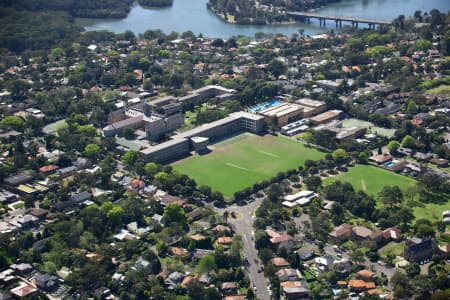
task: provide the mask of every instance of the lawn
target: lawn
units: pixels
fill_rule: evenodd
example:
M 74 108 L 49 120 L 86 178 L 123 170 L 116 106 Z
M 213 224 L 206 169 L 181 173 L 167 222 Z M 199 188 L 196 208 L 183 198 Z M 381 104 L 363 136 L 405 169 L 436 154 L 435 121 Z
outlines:
M 333 181 L 338 180 L 351 183 L 356 190 L 363 190 L 368 194 L 377 198 L 377 196 L 384 186 L 392 186 L 397 185 L 403 190 L 404 190 L 415 185 L 416 181 L 411 178 L 397 174 L 393 172 L 369 165 L 357 165 L 348 169 L 348 172 L 342 173 L 324 180 L 324 184 L 331 184 Z
M 445 210 L 450 210 L 450 201 L 447 201 L 447 203 L 442 203 L 438 204 L 432 203 L 427 204 L 423 207 L 418 206 L 414 207 L 414 214 L 417 220 L 418 219 L 427 219 L 431 221 L 432 222 L 442 220 L 442 212 L 447 211 Z
M 210 146 L 212 152 L 208 154 L 199 156 L 194 156 L 177 162 L 173 164 L 174 169 L 191 177 L 200 185 L 209 185 L 213 190 L 220 191 L 226 197 L 232 196 L 235 192 L 251 186 L 255 183 L 269 179 L 277 174 L 278 172 L 296 168 L 301 165 L 307 160 L 317 160 L 323 158 L 324 154 L 313 148 L 307 147 L 303 144 L 294 140 L 284 137 L 267 135 L 262 137 L 248 133 L 244 133 L 221 142 Z
M 398 256 L 403 255 L 405 242 L 401 242 L 399 243 L 392 241 L 386 245 L 378 250 L 379 255 L 384 258 L 386 258 L 389 254 L 393 254 L 394 256 Z
M 444 96 L 450 96 L 450 85 L 447 85 L 443 84 L 429 90 L 426 92 L 433 94 Z

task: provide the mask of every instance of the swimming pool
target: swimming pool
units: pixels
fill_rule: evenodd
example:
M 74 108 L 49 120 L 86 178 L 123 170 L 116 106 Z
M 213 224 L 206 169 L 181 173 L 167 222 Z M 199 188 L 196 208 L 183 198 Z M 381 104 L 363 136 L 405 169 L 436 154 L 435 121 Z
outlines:
M 273 100 L 256 105 L 249 108 L 249 111 L 253 113 L 255 113 L 264 109 L 277 106 L 283 103 L 282 101 L 274 99 L 275 100 Z
M 394 162 L 390 161 L 389 161 L 385 163 L 384 162 L 384 166 L 388 167 L 389 168 L 393 166 L 394 166 Z

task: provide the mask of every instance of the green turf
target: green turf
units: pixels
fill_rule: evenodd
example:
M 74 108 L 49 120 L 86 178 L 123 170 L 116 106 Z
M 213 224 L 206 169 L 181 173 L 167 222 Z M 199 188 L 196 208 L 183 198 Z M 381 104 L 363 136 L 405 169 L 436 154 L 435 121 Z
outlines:
M 431 221 L 431 222 L 438 221 L 442 221 L 442 213 L 447 210 L 450 210 L 450 200 L 446 203 L 441 204 L 437 204 L 431 203 L 427 204 L 423 207 L 418 206 L 414 207 L 414 214 L 417 220 L 418 219 L 427 219 Z
M 450 96 L 450 85 L 447 85 L 443 84 L 428 90 L 428 93 L 444 96 Z
M 386 258 L 389 254 L 393 254 L 394 256 L 398 256 L 403 255 L 404 251 L 404 247 L 405 243 L 403 242 L 398 243 L 398 242 L 391 241 L 386 245 L 378 250 L 379 255 L 383 258 Z
M 255 183 L 269 179 L 277 174 L 278 172 L 296 168 L 301 165 L 308 159 L 317 160 L 323 158 L 324 154 L 315 149 L 307 147 L 303 144 L 294 140 L 284 137 L 267 135 L 263 137 L 247 133 L 245 133 L 210 146 L 214 150 L 210 153 L 205 155 L 191 157 L 177 162 L 173 164 L 174 169 L 191 177 L 200 185 L 208 185 L 214 190 L 220 191 L 224 196 L 228 197 L 232 196 L 235 192 L 251 186 Z
M 348 169 L 348 172 L 342 173 L 324 180 L 324 184 L 331 184 L 333 181 L 338 180 L 351 183 L 356 190 L 363 190 L 368 194 L 377 198 L 377 196 L 384 186 L 392 186 L 397 185 L 403 190 L 404 190 L 415 185 L 416 181 L 411 178 L 397 174 L 393 172 L 369 165 L 357 165 Z

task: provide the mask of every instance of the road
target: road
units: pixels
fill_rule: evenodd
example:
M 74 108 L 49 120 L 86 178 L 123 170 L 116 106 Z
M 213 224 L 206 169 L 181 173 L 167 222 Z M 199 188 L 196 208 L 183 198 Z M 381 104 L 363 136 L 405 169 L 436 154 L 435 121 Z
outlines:
M 226 208 L 216 209 L 219 213 L 223 214 L 224 211 L 228 211 L 230 215 L 227 222 L 232 225 L 236 233 L 241 236 L 244 243 L 244 251 L 249 263 L 246 268 L 252 284 L 256 287 L 256 295 L 261 300 L 270 300 L 271 298 L 267 289 L 267 283 L 263 272 L 258 273 L 258 269 L 261 267 L 261 263 L 258 257 L 253 240 L 254 230 L 252 225 L 254 220 L 254 212 L 260 205 L 262 201 L 262 197 L 246 205 L 238 206 L 235 204 Z M 237 218 L 232 218 L 231 215 L 232 211 L 236 214 Z
M 377 263 L 374 263 L 367 259 L 364 259 L 366 260 L 362 263 L 367 269 L 372 270 L 379 276 L 383 273 L 387 276 L 387 277 L 390 282 L 391 277 L 395 274 L 397 268 L 393 268 L 381 265 Z M 337 257 L 339 253 L 343 258 L 351 260 L 348 254 L 344 251 L 336 252 L 332 245 L 328 245 L 324 247 L 324 252 L 328 255 L 332 256 L 333 257 Z

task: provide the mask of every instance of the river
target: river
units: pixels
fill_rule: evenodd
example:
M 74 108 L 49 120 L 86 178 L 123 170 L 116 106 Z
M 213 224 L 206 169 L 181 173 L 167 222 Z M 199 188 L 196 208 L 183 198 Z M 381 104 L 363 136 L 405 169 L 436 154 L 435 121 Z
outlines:
M 311 35 L 323 32 L 331 29 L 334 23 L 328 21 L 328 28 L 319 27 L 318 21 L 313 21 L 311 25 L 301 24 L 249 26 L 225 23 L 207 9 L 206 4 L 208 0 L 174 0 L 173 6 L 165 8 L 144 8 L 136 4 L 132 8 L 126 19 L 78 19 L 77 23 L 89 31 L 98 30 L 107 30 L 118 33 L 130 30 L 137 34 L 142 33 L 150 29 L 159 29 L 166 33 L 174 32 L 184 32 L 190 30 L 196 34 L 201 33 L 205 36 L 226 38 L 239 35 L 254 36 L 256 32 L 274 33 L 281 33 L 289 36 L 294 33 L 298 33 L 300 29 L 304 29 L 304 34 Z M 446 13 L 450 9 L 450 0 L 344 0 L 338 3 L 330 4 L 316 12 L 330 15 L 353 16 L 378 19 L 392 20 L 401 14 L 408 16 L 412 16 L 417 9 L 427 13 L 434 7 Z

